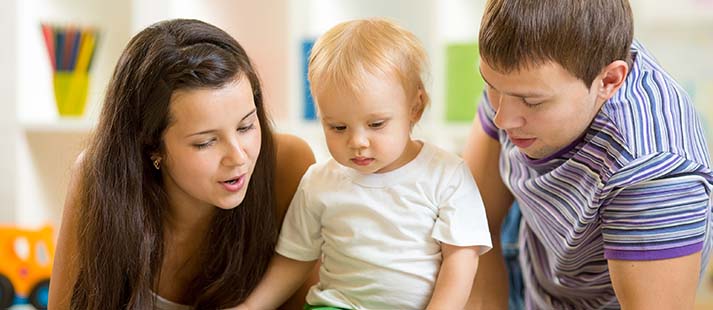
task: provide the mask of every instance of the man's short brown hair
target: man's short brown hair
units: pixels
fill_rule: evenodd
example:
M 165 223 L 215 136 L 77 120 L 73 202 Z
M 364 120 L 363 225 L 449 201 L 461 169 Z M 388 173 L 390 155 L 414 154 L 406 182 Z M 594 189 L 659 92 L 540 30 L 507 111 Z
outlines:
M 479 39 L 481 57 L 495 70 L 505 73 L 534 67 L 550 61 L 556 62 L 589 86 L 604 67 L 616 60 L 623 60 L 631 64 L 630 46 L 633 39 L 633 18 L 628 0 L 488 0 L 482 20 Z

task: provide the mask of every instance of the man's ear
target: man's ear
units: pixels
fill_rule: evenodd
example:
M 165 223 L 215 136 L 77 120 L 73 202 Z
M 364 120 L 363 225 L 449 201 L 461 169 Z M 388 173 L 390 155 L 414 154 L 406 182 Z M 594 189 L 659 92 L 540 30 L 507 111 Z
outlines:
M 616 60 L 605 67 L 597 78 L 596 83 L 598 84 L 596 89 L 597 93 L 597 97 L 605 101 L 612 97 L 619 89 L 623 84 L 629 72 L 628 64 L 624 61 L 620 60 Z

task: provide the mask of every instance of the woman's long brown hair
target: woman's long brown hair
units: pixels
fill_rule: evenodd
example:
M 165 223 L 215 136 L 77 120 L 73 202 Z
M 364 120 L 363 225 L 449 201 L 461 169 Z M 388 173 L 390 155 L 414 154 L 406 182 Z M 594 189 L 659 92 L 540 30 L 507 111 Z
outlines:
M 180 89 L 218 88 L 244 77 L 250 81 L 261 129 L 262 145 L 245 197 L 240 206 L 230 210 L 219 210 L 212 221 L 211 229 L 205 237 L 199 254 L 202 269 L 192 282 L 188 292 L 196 309 L 214 309 L 235 306 L 254 288 L 265 271 L 275 245 L 277 232 L 273 191 L 275 152 L 272 133 L 266 114 L 258 76 L 244 50 L 230 35 L 215 27 L 200 21 L 179 19 L 155 23 L 132 38 L 119 60 L 109 85 L 98 125 L 85 152 L 82 170 L 79 221 L 79 274 L 73 290 L 72 309 L 151 309 L 153 300 L 151 291 L 159 273 L 164 251 L 162 219 L 168 207 L 160 173 L 152 167 L 151 154 L 162 151 L 162 135 L 171 121 L 169 110 L 171 94 Z

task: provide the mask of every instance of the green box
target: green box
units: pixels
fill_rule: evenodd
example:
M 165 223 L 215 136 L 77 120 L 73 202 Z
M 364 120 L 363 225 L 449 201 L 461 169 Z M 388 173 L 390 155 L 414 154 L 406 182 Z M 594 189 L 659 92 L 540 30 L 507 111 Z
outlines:
M 484 82 L 479 72 L 479 52 L 477 43 L 458 43 L 447 45 L 446 50 L 446 120 L 450 122 L 468 122 L 472 121 L 477 109 L 477 105 L 481 98 L 484 87 Z

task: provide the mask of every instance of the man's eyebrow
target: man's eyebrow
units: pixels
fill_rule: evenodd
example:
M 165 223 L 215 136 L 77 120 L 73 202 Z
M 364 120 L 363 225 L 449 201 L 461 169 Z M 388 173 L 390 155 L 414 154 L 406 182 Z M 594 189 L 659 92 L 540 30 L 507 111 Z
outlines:
M 534 92 L 505 92 L 504 94 L 515 97 L 526 98 L 538 98 L 547 97 L 547 95 L 545 94 Z M 489 82 L 487 80 L 482 73 L 482 69 L 479 69 L 480 74 L 484 82 L 490 87 L 500 92 L 497 88 L 496 88 Z

